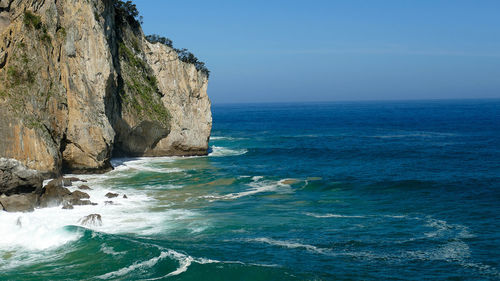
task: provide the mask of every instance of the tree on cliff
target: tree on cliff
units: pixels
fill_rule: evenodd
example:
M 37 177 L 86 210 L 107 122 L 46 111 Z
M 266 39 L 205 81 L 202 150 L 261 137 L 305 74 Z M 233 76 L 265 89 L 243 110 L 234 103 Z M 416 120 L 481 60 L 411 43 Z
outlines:
M 153 35 L 148 35 L 145 37 L 151 44 L 159 43 L 163 44 L 172 48 L 173 46 L 173 42 L 171 39 L 155 34 L 151 34 Z
M 193 64 L 197 70 L 209 76 L 210 72 L 206 66 L 204 62 L 200 61 L 195 55 L 184 48 L 182 49 L 178 49 L 173 47 L 173 41 L 170 39 L 156 34 L 152 34 L 145 37 L 151 44 L 159 43 L 163 44 L 169 47 L 174 49 L 177 53 L 180 60 L 186 63 Z
M 116 0 L 114 4 L 115 10 L 117 17 L 119 17 L 125 19 L 131 24 L 137 27 L 144 22 L 142 20 L 143 18 L 139 14 L 139 12 L 135 4 L 132 3 L 132 1 L 127 1 L 125 2 L 120 0 Z

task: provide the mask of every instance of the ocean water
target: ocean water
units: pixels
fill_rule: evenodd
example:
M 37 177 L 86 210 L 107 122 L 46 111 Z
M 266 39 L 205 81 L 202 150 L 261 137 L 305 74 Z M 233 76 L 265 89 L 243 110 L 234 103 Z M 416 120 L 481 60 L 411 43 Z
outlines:
M 474 101 L 439 101 L 217 105 L 213 107 L 214 124 L 208 157 L 183 157 L 113 159 L 115 170 L 106 174 L 82 176 L 92 188 L 90 199 L 100 205 L 77 207 L 73 210 L 45 209 L 25 214 L 0 213 L 0 280 L 500 280 L 500 100 L 478 100 Z M 101 214 L 102 226 L 80 226 L 79 219 L 90 214 Z M 121 194 L 108 205 L 104 196 L 109 191 Z

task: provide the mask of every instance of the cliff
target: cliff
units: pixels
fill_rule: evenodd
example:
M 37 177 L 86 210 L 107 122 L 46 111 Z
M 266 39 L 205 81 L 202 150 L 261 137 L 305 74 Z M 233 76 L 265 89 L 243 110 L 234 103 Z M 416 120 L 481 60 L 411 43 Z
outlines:
M 0 93 L 0 157 L 16 159 L 29 168 L 37 170 L 47 175 L 55 175 L 62 171 L 76 173 L 103 172 L 111 169 L 110 161 L 111 155 L 126 156 L 202 155 L 207 153 L 212 120 L 207 90 L 208 74 L 197 69 L 195 65 L 181 61 L 174 49 L 161 43 L 151 44 L 145 38 L 139 23 L 129 14 L 117 7 L 117 0 L 0 0 Z

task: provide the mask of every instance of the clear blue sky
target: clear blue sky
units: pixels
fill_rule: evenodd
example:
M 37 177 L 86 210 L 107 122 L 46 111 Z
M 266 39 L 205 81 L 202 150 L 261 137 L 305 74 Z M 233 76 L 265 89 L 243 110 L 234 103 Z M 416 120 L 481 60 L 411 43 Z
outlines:
M 251 102 L 274 102 L 358 100 L 418 99 L 476 98 L 500 98 L 500 0 L 349 0 L 287 1 L 259 0 L 245 1 L 225 0 L 135 1 L 144 19 L 143 28 L 146 34 L 154 33 L 173 39 L 175 47 L 188 49 L 205 62 L 211 71 L 209 95 L 214 103 Z

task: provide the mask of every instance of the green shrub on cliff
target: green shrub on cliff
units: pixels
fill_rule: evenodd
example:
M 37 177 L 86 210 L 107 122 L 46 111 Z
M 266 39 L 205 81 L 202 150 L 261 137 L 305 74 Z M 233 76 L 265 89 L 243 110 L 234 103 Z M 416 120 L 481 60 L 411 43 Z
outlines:
M 169 126 L 170 114 L 161 101 L 161 94 L 158 89 L 157 80 L 149 66 L 144 61 L 140 56 L 136 54 L 132 48 L 127 47 L 127 43 L 121 41 L 118 46 L 121 64 L 121 73 L 124 84 L 124 91 L 120 92 L 125 106 L 132 110 L 138 117 L 147 119 L 157 121 L 166 128 Z M 127 39 L 128 45 L 133 45 L 132 41 Z
M 36 29 L 40 29 L 42 28 L 42 24 L 41 17 L 36 15 L 31 12 L 27 10 L 27 11 L 24 12 L 24 16 L 23 23 L 28 27 L 32 27 Z

